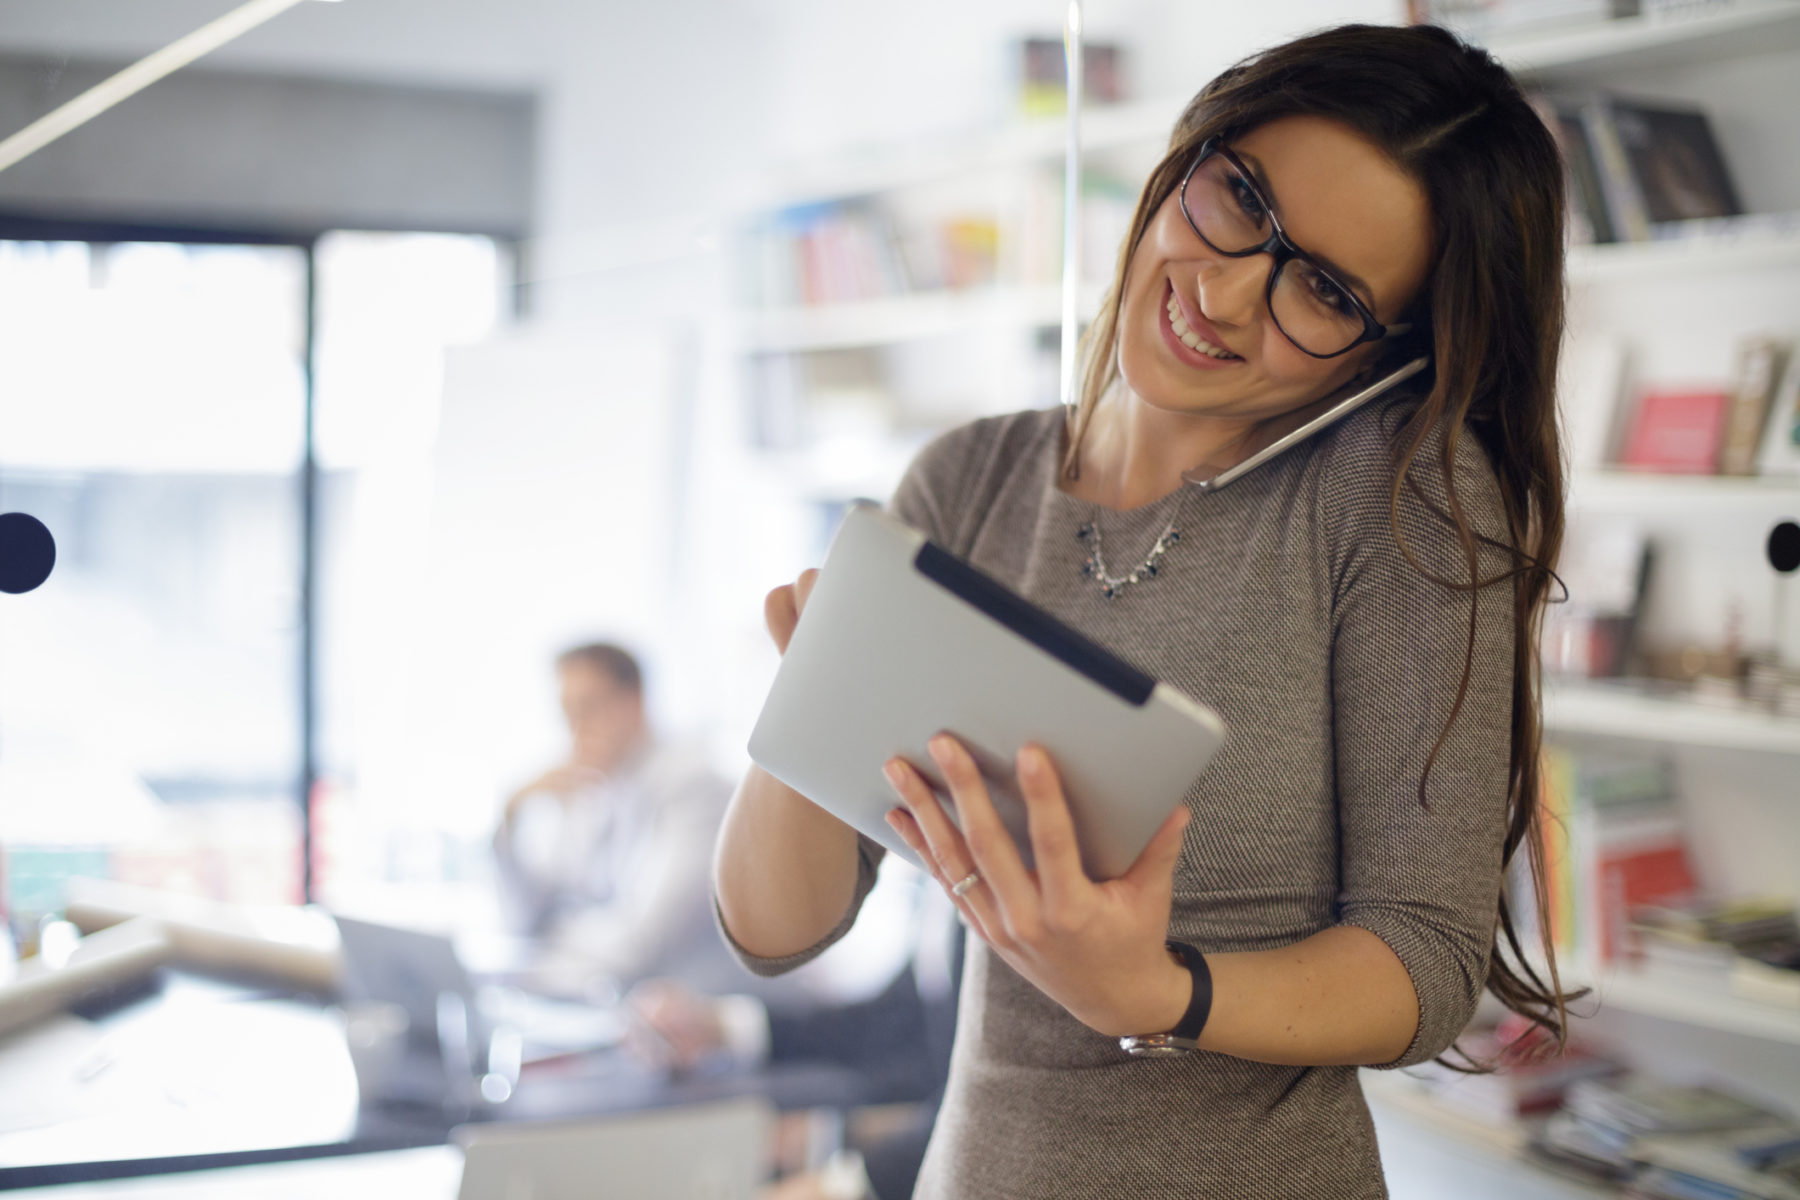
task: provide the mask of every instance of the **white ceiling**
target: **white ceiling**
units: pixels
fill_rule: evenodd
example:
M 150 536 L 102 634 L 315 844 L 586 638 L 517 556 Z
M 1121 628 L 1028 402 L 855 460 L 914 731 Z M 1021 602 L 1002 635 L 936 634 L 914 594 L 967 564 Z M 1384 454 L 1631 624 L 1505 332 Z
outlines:
M 206 66 L 396 82 L 516 89 L 538 85 L 589 37 L 603 36 L 608 17 L 630 21 L 629 8 L 607 0 L 345 0 L 302 3 L 203 60 Z M 234 8 L 242 0 L 5 0 L 0 5 L 0 53 L 102 60 L 134 60 Z

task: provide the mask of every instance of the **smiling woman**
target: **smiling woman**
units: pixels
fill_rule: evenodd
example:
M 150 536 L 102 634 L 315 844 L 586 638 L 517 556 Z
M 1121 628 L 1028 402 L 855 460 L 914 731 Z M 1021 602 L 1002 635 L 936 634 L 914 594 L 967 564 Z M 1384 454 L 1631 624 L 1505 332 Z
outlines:
M 1487 56 L 1432 28 L 1343 27 L 1271 50 L 1225 72 L 1191 102 L 1141 197 L 1108 295 L 1090 330 L 1078 405 L 984 420 L 943 435 L 916 460 L 892 502 L 901 517 L 1126 659 L 1218 709 L 1232 733 L 1227 745 L 1125 876 L 1097 883 L 1081 872 L 1055 762 L 1028 747 L 1016 763 L 1035 861 L 1029 871 L 998 824 L 979 770 L 953 736 L 931 746 L 958 819 L 950 821 L 917 764 L 891 762 L 895 826 L 954 900 L 973 934 L 952 1074 L 918 1197 L 1381 1197 L 1385 1187 L 1355 1066 L 1409 1066 L 1450 1050 L 1483 990 L 1560 1035 L 1563 996 L 1523 965 L 1500 880 L 1536 820 L 1536 632 L 1563 518 L 1552 392 L 1562 312 L 1562 173 L 1553 142 L 1508 75 Z M 843 935 L 872 882 L 880 848 L 754 768 L 739 789 L 720 840 L 716 885 L 723 928 L 754 970 L 789 970 Z M 1422 355 L 1432 363 L 1406 385 L 1270 457 L 1250 460 L 1360 385 Z M 784 647 L 811 588 L 809 576 L 769 596 L 769 628 Z M 1116 558 L 1150 554 L 1122 586 L 1104 565 L 1102 542 Z

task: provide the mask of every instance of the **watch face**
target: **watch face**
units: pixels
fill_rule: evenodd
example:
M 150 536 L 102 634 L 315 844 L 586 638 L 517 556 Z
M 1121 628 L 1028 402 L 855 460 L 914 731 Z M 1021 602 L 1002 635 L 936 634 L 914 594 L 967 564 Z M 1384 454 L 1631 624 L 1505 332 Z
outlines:
M 1139 1057 L 1177 1057 L 1185 1055 L 1199 1048 L 1195 1042 L 1169 1034 L 1124 1037 L 1120 1039 L 1121 1048 L 1129 1054 Z

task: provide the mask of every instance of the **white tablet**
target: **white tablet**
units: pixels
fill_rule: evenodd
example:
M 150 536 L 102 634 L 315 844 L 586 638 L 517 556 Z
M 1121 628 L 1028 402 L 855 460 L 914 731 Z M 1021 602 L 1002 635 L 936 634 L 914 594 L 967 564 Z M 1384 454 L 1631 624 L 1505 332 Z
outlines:
M 967 746 L 981 767 L 1001 818 L 1031 863 L 1026 820 L 1013 765 L 1020 747 L 1033 741 L 1047 748 L 1065 783 L 1085 870 L 1094 879 L 1114 878 L 1125 872 L 1223 743 L 1224 726 L 1214 711 L 1132 666 L 871 504 L 851 510 L 834 539 L 749 741 L 751 759 L 779 779 L 908 860 L 918 859 L 883 819 L 898 801 L 881 771 L 888 758 L 902 755 L 931 779 L 953 820 L 955 813 L 926 747 L 931 736 L 946 730 Z

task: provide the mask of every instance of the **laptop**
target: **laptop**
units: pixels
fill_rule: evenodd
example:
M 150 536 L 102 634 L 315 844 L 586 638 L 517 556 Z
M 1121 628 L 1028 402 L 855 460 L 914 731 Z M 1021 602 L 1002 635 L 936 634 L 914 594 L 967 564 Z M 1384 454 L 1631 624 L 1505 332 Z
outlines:
M 775 1110 L 760 1097 L 553 1124 L 476 1124 L 459 1127 L 453 1138 L 464 1149 L 465 1159 L 458 1200 L 706 1200 L 750 1200 L 767 1178 Z
M 418 1051 L 438 1052 L 440 1027 L 449 1011 L 462 1016 L 466 1035 L 478 1057 L 497 1026 L 514 1028 L 522 1040 L 523 1061 L 614 1046 L 623 1039 L 627 1022 L 618 1008 L 536 996 L 511 988 L 478 985 L 459 957 L 451 937 L 337 915 L 344 965 L 342 990 L 347 1000 L 396 1004 L 406 1011 L 409 1043 Z

